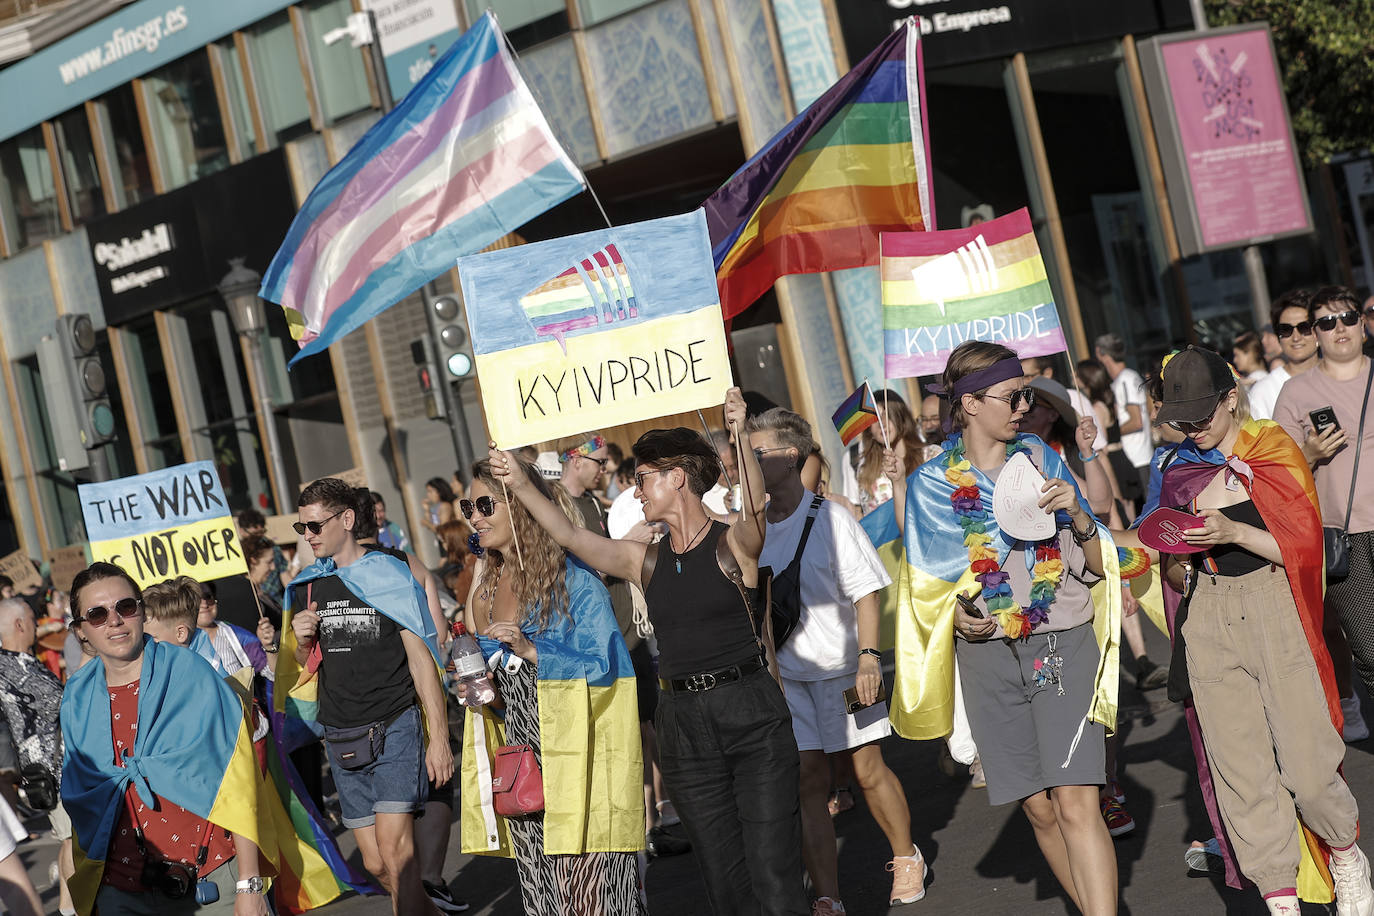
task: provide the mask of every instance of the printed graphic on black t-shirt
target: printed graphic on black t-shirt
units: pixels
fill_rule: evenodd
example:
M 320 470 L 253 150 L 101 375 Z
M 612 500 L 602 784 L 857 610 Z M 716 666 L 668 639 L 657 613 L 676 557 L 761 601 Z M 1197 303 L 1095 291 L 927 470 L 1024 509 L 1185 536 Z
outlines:
M 357 597 L 334 575 L 313 581 L 310 595 L 320 617 L 319 639 L 322 652 L 319 694 L 319 722 L 335 727 L 359 726 L 380 720 L 414 703 L 414 689 L 399 625 Z

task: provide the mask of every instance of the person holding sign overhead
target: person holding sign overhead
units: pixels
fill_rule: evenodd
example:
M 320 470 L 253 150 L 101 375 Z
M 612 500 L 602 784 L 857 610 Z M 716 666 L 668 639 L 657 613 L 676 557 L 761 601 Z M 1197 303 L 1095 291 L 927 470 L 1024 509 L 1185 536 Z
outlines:
M 637 491 L 648 521 L 665 523 L 669 533 L 656 545 L 606 539 L 571 524 L 555 504 L 529 483 L 512 454 L 491 448 L 492 473 L 558 544 L 603 573 L 625 579 L 643 588 L 660 651 L 660 696 L 655 721 L 663 778 L 693 845 L 707 893 L 706 909 L 715 914 L 805 916 L 809 911 L 802 883 L 798 752 L 786 699 L 769 671 L 758 629 L 758 559 L 765 531 L 763 478 L 757 459 L 749 449 L 738 450 L 744 505 L 732 526 L 711 519 L 700 501 L 718 477 L 718 458 L 713 447 L 692 429 L 649 430 L 634 443 Z M 724 415 L 738 442 L 744 442 L 745 401 L 738 387 L 728 390 Z

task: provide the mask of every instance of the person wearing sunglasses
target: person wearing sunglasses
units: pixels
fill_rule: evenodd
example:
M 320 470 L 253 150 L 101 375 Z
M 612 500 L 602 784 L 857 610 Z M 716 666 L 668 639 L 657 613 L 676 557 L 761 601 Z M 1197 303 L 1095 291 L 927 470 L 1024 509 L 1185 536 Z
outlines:
M 303 534 L 317 560 L 288 586 L 276 682 L 295 685 L 279 708 L 302 719 L 315 718 L 322 726 L 345 826 L 352 830 L 366 867 L 391 894 L 393 913 L 436 914 L 424 889 L 415 855 L 413 819 L 426 803 L 428 784 L 447 784 L 453 773 L 453 757 L 445 735 L 446 706 L 439 674 L 439 650 L 425 592 L 405 563 L 381 551 L 366 551 L 357 539 L 360 505 L 372 503 L 342 479 L 325 477 L 310 484 L 299 494 L 297 532 Z M 422 715 L 436 739 L 426 741 Z
M 743 507 L 730 526 L 711 518 L 701 501 L 719 476 L 719 456 L 699 432 L 682 427 L 648 431 L 635 442 L 636 490 L 648 521 L 665 523 L 668 533 L 655 545 L 603 538 L 571 524 L 554 503 L 527 482 L 509 453 L 491 449 L 492 472 L 557 544 L 601 572 L 641 586 L 659 649 L 659 693 L 654 725 L 664 783 L 690 839 L 706 891 L 706 900 L 696 907 L 702 912 L 805 916 L 810 910 L 803 887 L 799 806 L 799 757 L 786 700 L 769 670 L 765 648 L 754 625 L 759 598 L 758 560 L 765 532 L 763 479 L 754 451 L 738 450 Z M 724 416 L 738 443 L 745 440 L 746 401 L 738 387 L 728 392 Z M 727 756 L 716 749 L 723 744 L 733 749 Z
M 1099 789 L 1105 782 L 1104 729 L 1115 724 L 1120 588 L 1112 543 L 1080 494 L 1063 459 L 1040 439 L 1016 427 L 1039 402 L 1039 392 L 1026 386 L 1018 355 L 1001 344 L 968 340 L 952 350 L 937 391 L 949 400 L 952 432 L 941 455 L 919 467 L 908 483 L 903 526 L 906 572 L 899 580 L 903 605 L 913 613 L 898 615 L 896 639 L 898 664 L 890 708 L 893 728 L 907 739 L 938 739 L 952 732 L 956 675 L 960 680 L 967 716 L 983 767 L 991 805 L 1019 802 L 1031 825 L 1041 853 L 1078 911 L 1097 915 L 1117 912 L 1117 867 L 1112 841 L 1100 812 Z M 993 491 L 1013 455 L 1027 458 L 1045 480 L 1038 488 L 1038 507 L 1052 516 L 1053 526 L 1045 539 L 1025 542 L 1002 530 L 992 510 Z
M 1242 874 L 1257 885 L 1272 915 L 1297 916 L 1303 854 L 1315 835 L 1330 849 L 1338 913 L 1374 912 L 1368 860 L 1355 845 L 1358 813 L 1355 799 L 1338 771 L 1346 752 L 1340 735 L 1341 709 L 1334 674 L 1322 634 L 1323 546 L 1318 495 L 1305 459 L 1291 436 L 1273 421 L 1249 419 L 1239 383 L 1223 358 L 1209 350 L 1189 346 L 1166 362 L 1162 370 L 1163 402 L 1155 422 L 1177 424 L 1194 455 L 1170 462 L 1162 474 L 1160 504 L 1191 513 L 1199 523 L 1180 532 L 1184 542 L 1202 552 L 1161 555 L 1174 639 L 1174 671 L 1185 670 L 1202 746 L 1194 747 L 1214 828 Z M 1316 371 L 1287 384 L 1280 398 L 1280 415 L 1290 388 Z
M 1312 290 L 1295 289 L 1286 292 L 1275 300 L 1271 309 L 1272 322 L 1282 353 L 1282 364 L 1272 369 L 1268 375 L 1249 388 L 1248 395 L 1251 416 L 1257 419 L 1272 419 L 1275 404 L 1284 385 L 1289 379 L 1301 375 L 1316 366 L 1320 353 L 1310 312 Z
M 258 835 L 258 794 L 266 790 L 253 753 L 244 703 L 212 667 L 196 654 L 145 636 L 142 594 L 136 582 L 118 565 L 97 561 L 74 578 L 70 595 L 74 624 L 96 653 L 96 660 L 77 671 L 66 684 L 60 714 L 65 749 L 61 795 L 74 829 L 75 873 L 70 883 L 77 912 L 189 914 L 195 912 L 232 912 L 237 916 L 265 916 L 269 912 L 260 865 L 266 869 L 277 856 L 276 840 Z M 195 899 L 217 893 L 219 902 L 200 906 Z M 223 786 L 238 786 L 221 797 Z

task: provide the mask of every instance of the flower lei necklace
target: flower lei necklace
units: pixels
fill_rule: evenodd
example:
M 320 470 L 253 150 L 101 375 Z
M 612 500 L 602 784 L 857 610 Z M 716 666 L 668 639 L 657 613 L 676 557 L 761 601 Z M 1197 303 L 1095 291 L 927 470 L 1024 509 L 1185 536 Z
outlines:
M 955 488 L 950 497 L 950 502 L 964 532 L 964 543 L 968 549 L 971 570 L 982 587 L 982 596 L 989 612 L 996 617 L 1005 634 L 1012 639 L 1025 638 L 1047 621 L 1050 605 L 1054 602 L 1063 573 L 1063 565 L 1057 539 L 1053 537 L 1036 544 L 1029 605 L 1022 609 L 1014 600 L 1008 574 L 1002 569 L 986 529 L 987 511 L 983 508 L 981 492 L 970 462 L 966 459 L 964 439 L 961 435 L 948 452 L 945 477 Z M 1018 439 L 1005 444 L 1007 458 L 1019 451 L 1030 452 L 1029 448 Z

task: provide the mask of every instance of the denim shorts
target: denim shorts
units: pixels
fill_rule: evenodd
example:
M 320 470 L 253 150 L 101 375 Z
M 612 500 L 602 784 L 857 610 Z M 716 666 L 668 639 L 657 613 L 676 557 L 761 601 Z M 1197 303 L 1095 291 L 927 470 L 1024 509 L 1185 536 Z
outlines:
M 422 809 L 428 797 L 428 781 L 419 708 L 412 706 L 399 715 L 386 729 L 382 753 L 371 764 L 356 770 L 347 770 L 338 764 L 333 747 L 326 741 L 332 773 L 339 796 L 343 825 L 351 829 L 373 826 L 376 813 L 412 813 Z

